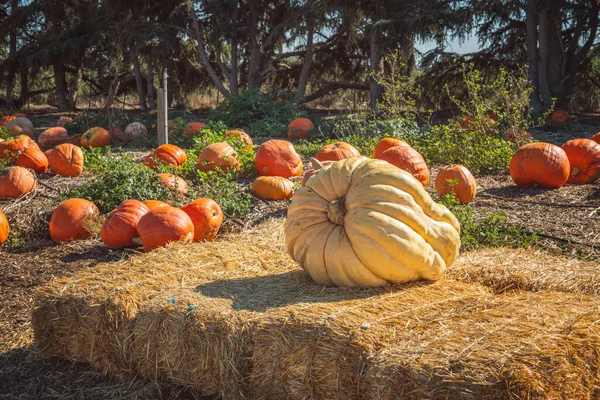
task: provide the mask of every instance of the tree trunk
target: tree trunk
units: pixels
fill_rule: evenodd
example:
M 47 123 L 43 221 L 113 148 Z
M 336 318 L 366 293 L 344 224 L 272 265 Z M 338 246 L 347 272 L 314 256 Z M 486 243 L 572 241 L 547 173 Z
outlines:
M 539 17 L 539 66 L 538 70 L 539 76 L 539 88 L 544 109 L 549 109 L 552 104 L 552 94 L 548 79 L 548 51 L 549 31 L 548 24 L 550 23 L 548 20 L 548 8 L 541 10 Z
M 151 110 L 152 109 L 156 109 L 156 104 L 154 90 L 154 73 L 152 70 L 150 65 L 148 66 L 147 83 L 148 107 L 149 106 Z
M 9 30 L 9 61 L 7 69 L 6 88 L 6 106 L 9 108 L 13 108 L 14 104 L 14 87 L 17 68 L 17 64 L 15 59 L 17 50 L 17 28 L 14 21 Z M 12 0 L 11 5 L 11 13 L 15 13 L 18 6 L 18 0 Z
M 248 81 L 248 85 L 249 89 L 259 89 L 262 81 L 260 72 L 261 56 L 260 45 L 258 41 L 258 11 L 255 2 L 251 1 L 249 4 L 251 17 L 250 22 L 249 37 L 250 35 L 250 51 L 248 71 L 249 76 Z
M 147 111 L 148 107 L 146 103 L 144 88 L 143 79 L 138 58 L 137 51 L 132 51 L 132 63 L 134 71 L 136 81 L 136 85 L 138 96 L 140 106 L 142 111 Z
M 238 67 L 238 43 L 237 39 L 232 39 L 231 44 L 231 64 L 229 80 L 229 89 L 232 94 L 239 94 Z
M 540 105 L 539 76 L 538 35 L 537 0 L 528 0 L 526 13 L 527 33 L 527 47 L 528 69 L 528 78 L 532 87 L 532 91 L 530 95 L 530 103 L 532 107 L 536 107 Z
M 20 81 L 21 89 L 21 93 L 20 97 L 21 107 L 24 107 L 28 100 L 29 96 L 29 85 L 28 87 L 29 80 L 28 78 L 29 68 L 26 60 L 24 60 L 21 65 L 20 74 L 21 77 Z
M 69 85 L 68 99 L 72 106 L 72 109 L 77 109 L 76 104 L 78 95 L 78 91 L 82 80 L 83 72 L 82 65 L 77 65 L 74 73 Z
M 54 61 L 53 65 L 54 77 L 56 87 L 55 91 L 58 110 L 62 112 L 67 111 L 72 111 L 72 106 L 68 99 L 68 89 L 67 85 L 65 69 L 64 64 L 61 58 L 57 57 Z
M 383 70 L 383 45 L 381 36 L 378 28 L 373 27 L 370 34 L 370 71 L 372 75 L 370 82 L 370 105 L 373 112 L 377 113 L 377 106 L 381 99 L 383 88 L 377 83 L 377 77 Z
M 302 69 L 299 77 L 298 84 L 297 92 L 295 97 L 295 101 L 299 102 L 305 95 L 314 53 L 314 46 L 313 42 L 314 30 L 314 18 L 309 11 L 307 15 L 307 41 L 306 52 Z M 310 1 L 309 6 L 310 8 Z

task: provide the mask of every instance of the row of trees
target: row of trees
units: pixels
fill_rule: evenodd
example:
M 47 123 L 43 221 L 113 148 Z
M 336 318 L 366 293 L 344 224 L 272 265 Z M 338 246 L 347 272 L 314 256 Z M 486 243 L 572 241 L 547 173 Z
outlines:
M 533 88 L 531 104 L 547 108 L 556 100 L 558 107 L 567 108 L 579 85 L 598 85 L 600 80 L 592 65 L 600 53 L 598 30 L 600 8 L 597 0 L 421 0 L 417 2 L 405 0 L 175 0 L 166 2 L 154 0 L 7 0 L 0 8 L 0 77 L 5 88 L 5 106 L 14 107 L 41 93 L 53 92 L 60 111 L 74 110 L 83 81 L 97 94 L 104 94 L 109 105 L 120 92 L 137 92 L 141 109 L 155 108 L 154 91 L 161 70 L 168 70 L 170 102 L 202 88 L 215 87 L 224 95 L 235 95 L 246 89 L 288 91 L 296 103 L 308 102 L 343 89 L 369 91 L 372 109 L 376 109 L 382 90 L 377 78 L 392 70 L 408 76 L 416 75 L 415 41 L 434 41 L 439 46 L 421 58 L 422 81 L 435 88 L 458 72 L 462 61 L 469 61 L 491 74 L 500 67 L 515 68 L 526 63 Z M 447 40 L 478 35 L 482 49 L 476 53 L 461 56 L 444 51 Z M 386 67 L 384 54 L 400 50 L 399 68 Z

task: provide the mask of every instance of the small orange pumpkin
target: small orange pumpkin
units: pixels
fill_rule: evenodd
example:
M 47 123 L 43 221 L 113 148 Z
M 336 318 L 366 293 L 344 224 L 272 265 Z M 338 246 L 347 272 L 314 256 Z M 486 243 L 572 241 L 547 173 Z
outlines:
M 183 164 L 187 161 L 187 156 L 184 150 L 175 145 L 169 144 L 163 144 L 156 149 L 151 155 L 147 156 L 144 160 L 144 164 L 150 168 L 155 169 L 155 160 L 164 165 L 171 165 L 177 167 L 181 166 Z
M 273 139 L 266 142 L 260 146 L 255 155 L 255 166 L 258 173 L 264 176 L 280 176 L 286 178 L 293 176 L 301 176 L 303 167 L 302 160 L 295 150 L 293 144 L 284 140 Z
M 144 203 L 147 207 L 150 210 L 160 207 L 170 206 L 170 205 L 162 201 L 156 200 L 145 200 Z
M 65 143 L 55 147 L 52 150 L 48 158 L 50 170 L 55 174 L 68 177 L 77 177 L 83 172 L 84 160 L 83 150 L 79 147 L 69 143 Z
M 164 185 L 169 188 L 177 191 L 183 194 L 188 194 L 188 185 L 186 181 L 182 177 L 171 174 L 166 173 L 162 173 L 157 175 L 157 176 Z
M 252 150 L 253 148 L 253 142 L 250 136 L 246 133 L 242 131 L 238 130 L 231 130 L 227 132 L 226 132 L 224 136 L 225 138 L 233 136 L 237 136 L 242 142 L 246 144 L 246 145 L 243 150 Z
M 0 142 L 0 159 L 13 159 L 30 147 L 39 148 L 35 142 L 29 137 L 24 135 L 11 138 Z
M 40 150 L 34 147 L 29 147 L 17 157 L 14 164 L 25 168 L 29 168 L 33 170 L 37 173 L 43 173 L 47 171 L 48 165 L 48 159 L 46 155 Z
M 169 206 L 156 208 L 147 212 L 139 221 L 137 225 L 137 230 L 140 236 L 140 240 L 143 245 L 144 251 L 148 252 L 174 241 L 191 241 L 194 237 L 194 225 L 190 217 L 183 210 Z
M 279 176 L 260 176 L 253 181 L 251 189 L 252 194 L 258 198 L 265 200 L 282 200 L 291 198 L 294 192 L 294 184 L 289 180 Z
M 44 149 L 51 148 L 57 145 L 68 142 L 69 138 L 68 134 L 65 128 L 59 127 L 54 127 L 46 130 L 39 135 L 38 142 L 40 147 Z
M 307 170 L 306 171 L 303 177 L 301 185 L 305 186 L 309 178 L 316 174 L 321 170 L 323 169 L 323 170 L 328 168 L 336 162 L 334 161 L 327 161 L 321 162 L 315 158 L 311 158 L 311 168 Z
M 397 167 L 410 173 L 424 185 L 428 185 L 430 174 L 427 165 L 421 154 L 413 148 L 409 146 L 396 146 L 389 149 L 380 154 L 379 159 L 389 162 Z
M 9 235 L 10 231 L 10 226 L 7 218 L 5 214 L 0 210 L 0 245 L 2 245 L 7 239 Z
M 599 132 L 595 134 L 590 138 L 590 139 L 600 144 L 600 132 Z
M 398 146 L 410 146 L 406 142 L 396 138 L 382 138 L 376 145 L 373 152 L 373 158 L 378 158 L 380 154 L 390 148 Z
M 298 118 L 289 123 L 287 135 L 289 139 L 294 140 L 298 139 L 303 138 L 315 128 L 311 120 L 307 118 Z
M 10 129 L 12 135 L 15 136 L 24 135 L 32 137 L 34 132 L 34 127 L 32 122 L 28 119 L 24 117 L 17 117 L 7 122 L 5 126 Z
M 0 171 L 0 198 L 18 198 L 33 191 L 36 186 L 36 176 L 29 170 L 19 166 L 13 166 Z
M 237 159 L 237 153 L 233 147 L 223 141 L 218 143 L 214 143 L 206 147 L 201 153 L 197 161 L 197 167 L 202 171 L 210 171 L 218 167 L 224 171 L 234 168 L 239 170 L 239 163 Z
M 549 143 L 538 142 L 524 145 L 513 155 L 509 166 L 511 176 L 516 185 L 520 187 L 524 187 L 537 186 L 545 188 L 558 188 L 564 185 L 568 179 L 570 171 L 570 166 L 568 158 L 564 150 L 557 146 Z
M 223 220 L 223 213 L 221 207 L 213 200 L 209 198 L 200 198 L 185 205 L 181 208 L 190 218 L 192 220 L 194 227 L 194 236 L 193 240 L 197 242 L 210 241 L 214 239 L 218 232 Z
M 551 115 L 551 121 L 557 124 L 561 125 L 566 123 L 570 121 L 570 116 L 567 111 L 561 110 L 555 110 Z
M 133 239 L 139 236 L 137 229 L 138 221 L 150 210 L 142 201 L 130 199 L 123 202 L 114 210 L 108 215 L 101 229 L 100 234 L 102 240 L 110 249 L 119 249 L 136 245 Z
M 202 122 L 196 121 L 192 121 L 187 123 L 184 133 L 188 138 L 190 138 L 200 133 L 204 129 L 208 127 Z
M 456 164 L 458 165 L 445 166 L 440 169 L 435 181 L 436 192 L 441 196 L 451 193 L 453 193 L 461 204 L 468 204 L 475 198 L 477 190 L 477 184 L 475 179 L 471 173 L 466 167 Z M 458 181 L 454 183 L 448 182 L 452 180 Z
M 77 198 L 71 198 L 61 203 L 54 211 L 50 220 L 50 234 L 53 241 L 57 243 L 63 243 L 91 238 L 92 234 L 89 230 L 90 222 L 99 215 L 99 210 L 93 203 L 85 199 Z
M 61 116 L 58 120 L 56 124 L 57 127 L 61 127 L 73 121 L 71 117 L 65 116 Z
M 108 131 L 101 127 L 94 127 L 90 129 L 81 135 L 81 146 L 86 149 L 93 147 L 105 147 L 111 144 L 111 140 L 110 135 Z
M 359 152 L 356 148 L 349 144 L 344 142 L 336 142 L 327 145 L 320 149 L 314 156 L 314 158 L 320 161 L 337 161 L 348 158 L 356 156 L 361 156 Z
M 568 141 L 561 147 L 565 152 L 568 158 L 570 167 L 570 173 L 567 182 L 571 184 L 585 184 L 595 182 L 600 176 L 600 144 L 588 139 L 574 139 Z

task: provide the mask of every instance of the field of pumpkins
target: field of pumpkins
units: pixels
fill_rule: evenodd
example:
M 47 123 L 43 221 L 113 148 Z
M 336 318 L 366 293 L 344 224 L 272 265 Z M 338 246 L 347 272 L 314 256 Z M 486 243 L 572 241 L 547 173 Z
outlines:
M 17 283 L 0 285 L 0 296 L 11 299 L 11 305 L 0 310 L 0 338 L 15 332 L 2 350 L 32 342 L 31 327 L 22 328 L 17 319 L 33 307 L 29 288 L 56 276 L 68 275 L 105 262 L 121 262 L 148 253 L 162 255 L 171 250 L 223 242 L 275 220 L 282 222 L 280 237 L 272 246 L 283 248 L 311 281 L 327 287 L 376 287 L 421 280 L 438 281 L 463 253 L 489 247 L 535 248 L 545 252 L 597 262 L 600 233 L 600 134 L 593 125 L 555 140 L 543 141 L 545 133 L 508 129 L 500 136 L 491 115 L 475 134 L 477 121 L 468 115 L 456 118 L 447 143 L 463 143 L 466 148 L 474 135 L 492 136 L 494 141 L 458 160 L 444 155 L 445 142 L 417 139 L 401 130 L 370 136 L 324 137 L 319 128 L 319 119 L 300 118 L 290 121 L 287 133 L 264 137 L 232 127 L 218 126 L 206 120 L 169 121 L 169 144 L 156 145 L 156 128 L 134 120 L 123 126 L 91 126 L 80 132 L 72 129 L 80 116 L 57 116 L 51 127 L 47 116 L 16 114 L 3 117 L 0 128 L 0 259 L 0 281 Z M 498 143 L 502 146 L 502 166 L 490 174 L 477 158 L 480 152 L 495 151 Z M 568 123 L 568 117 L 560 113 L 549 117 L 558 127 Z M 42 128 L 31 121 L 44 121 Z

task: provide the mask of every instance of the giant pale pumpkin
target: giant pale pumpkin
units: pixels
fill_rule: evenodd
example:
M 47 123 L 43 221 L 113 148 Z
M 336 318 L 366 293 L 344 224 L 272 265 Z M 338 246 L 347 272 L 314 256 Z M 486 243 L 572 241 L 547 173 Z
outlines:
M 424 185 L 428 185 L 430 174 L 427 165 L 421 154 L 413 148 L 409 146 L 396 146 L 390 148 L 379 155 L 379 159 L 389 162 L 397 167 L 410 173 Z
M 18 198 L 33 191 L 36 186 L 36 176 L 29 170 L 19 166 L 13 166 L 0 171 L 0 198 Z
M 142 201 L 130 199 L 123 202 L 114 210 L 108 215 L 101 229 L 100 234 L 102 240 L 110 249 L 118 249 L 137 245 L 133 239 L 139 237 L 137 230 L 138 221 L 150 210 Z
M 302 179 L 301 186 L 305 186 L 307 181 L 313 176 L 319 172 L 320 170 L 328 168 L 336 162 L 334 161 L 327 161 L 321 162 L 315 158 L 311 158 L 311 168 L 307 169 Z
M 348 158 L 358 156 L 360 155 L 359 151 L 353 146 L 347 143 L 343 142 L 335 142 L 330 144 L 326 145 L 317 152 L 314 156 L 314 158 L 322 162 L 327 161 L 337 161 Z
M 137 230 L 140 236 L 135 242 L 143 244 L 144 251 L 148 252 L 174 241 L 191 241 L 194 237 L 194 224 L 188 215 L 182 210 L 170 206 L 156 208 L 147 212 L 139 221 L 137 225 Z
M 421 184 L 408 173 L 386 162 L 362 157 L 353 157 L 336 163 L 312 177 L 305 187 L 298 189 L 292 198 L 284 228 L 285 241 L 288 252 L 317 283 L 325 285 L 350 286 L 381 286 L 391 282 L 406 282 L 420 279 L 437 280 L 441 278 L 445 269 L 453 263 L 457 256 L 460 245 L 460 226 L 453 214 L 445 207 L 434 202 Z
M 69 138 L 68 134 L 65 128 L 61 127 L 54 127 L 48 129 L 41 133 L 38 139 L 38 143 L 42 149 L 48 149 L 64 143 L 68 142 Z
M 99 214 L 99 210 L 93 203 L 85 199 L 77 198 L 71 198 L 60 204 L 54 211 L 50 220 L 49 228 L 51 237 L 54 242 L 59 243 L 88 239 L 92 237 L 92 233 L 90 232 L 90 228 Z
M 65 143 L 55 147 L 50 153 L 48 157 L 49 167 L 53 174 L 70 177 L 76 177 L 82 174 L 84 163 L 84 158 L 83 151 L 79 147 L 69 143 Z
M 287 135 L 289 139 L 293 140 L 303 138 L 314 128 L 312 121 L 307 118 L 298 118 L 289 123 Z
M 0 159 L 8 159 L 12 160 L 20 154 L 30 147 L 39 148 L 35 142 L 29 137 L 24 135 L 20 135 L 0 142 Z
M 164 144 L 155 149 L 153 153 L 148 156 L 144 159 L 144 164 L 150 168 L 154 169 L 156 167 L 155 162 L 157 162 L 162 165 L 170 165 L 178 167 L 184 164 L 187 160 L 187 156 L 184 150 L 175 145 L 169 144 Z
M 301 176 L 303 167 L 301 158 L 297 153 L 292 143 L 282 140 L 273 139 L 266 142 L 260 146 L 255 155 L 255 166 L 258 173 L 264 176 L 280 176 L 286 178 L 293 176 Z
M 570 173 L 567 182 L 573 184 L 585 184 L 595 182 L 600 176 L 600 144 L 588 139 L 574 139 L 566 142 L 561 148 L 565 151 L 568 158 L 570 167 Z
M 214 143 L 206 147 L 200 154 L 197 161 L 197 167 L 202 171 L 210 171 L 218 167 L 223 171 L 227 171 L 231 169 L 239 169 L 240 165 L 237 159 L 237 151 L 227 143 L 223 142 L 218 143 Z
M 477 191 L 477 184 L 475 179 L 469 170 L 463 166 L 458 164 L 456 165 L 446 166 L 441 168 L 436 178 L 435 183 L 436 191 L 441 196 L 451 193 L 456 197 L 461 204 L 468 204 L 474 199 Z
M 538 186 L 544 188 L 558 188 L 564 185 L 568 179 L 570 171 L 570 166 L 568 158 L 564 150 L 557 146 L 549 143 L 538 142 L 524 145 L 513 155 L 509 166 L 511 177 L 517 186 L 522 187 Z
M 22 167 L 31 169 L 37 173 L 43 173 L 47 171 L 48 165 L 48 158 L 42 151 L 35 147 L 29 147 L 16 158 L 14 164 Z
M 209 241 L 214 239 L 218 232 L 223 220 L 223 213 L 221 207 L 213 200 L 209 198 L 199 198 L 183 206 L 181 209 L 183 211 L 189 216 L 193 223 L 194 227 L 194 236 L 193 240 L 198 242 Z
M 0 245 L 1 245 L 6 241 L 8 237 L 10 232 L 10 228 L 9 223 L 5 214 L 0 210 Z
M 25 135 L 32 138 L 34 131 L 34 127 L 32 122 L 28 119 L 24 117 L 17 117 L 7 122 L 5 126 L 10 129 L 12 135 L 14 136 Z
M 380 154 L 392 147 L 401 146 L 410 146 L 406 142 L 396 138 L 383 138 L 375 146 L 373 154 L 373 158 L 378 158 Z
M 292 197 L 294 190 L 294 184 L 289 180 L 285 178 L 277 176 L 260 176 L 253 181 L 251 189 L 251 193 L 259 199 L 268 200 L 283 200 Z
M 105 129 L 101 127 L 94 127 L 89 129 L 89 130 L 82 134 L 80 141 L 81 141 L 81 147 L 88 149 L 92 147 L 104 147 L 110 145 L 111 141 L 109 132 Z

